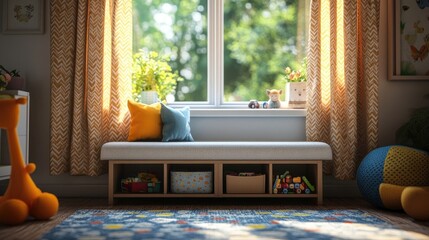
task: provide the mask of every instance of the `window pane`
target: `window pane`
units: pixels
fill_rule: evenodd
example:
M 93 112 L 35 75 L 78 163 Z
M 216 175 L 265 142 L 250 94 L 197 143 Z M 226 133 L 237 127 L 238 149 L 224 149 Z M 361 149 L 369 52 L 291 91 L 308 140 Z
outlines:
M 284 69 L 288 66 L 294 69 L 300 67 L 306 54 L 310 0 L 224 0 L 224 102 L 247 101 L 254 99 L 262 101 L 267 100 L 265 90 L 273 88 L 284 89 L 285 83 L 283 79 Z
M 173 70 L 179 74 L 184 80 L 178 83 L 175 95 L 175 101 L 207 101 L 207 0 L 133 0 L 133 53 L 143 51 L 147 53 L 153 51 L 158 52 L 160 56 L 168 56 L 170 59 L 169 63 Z

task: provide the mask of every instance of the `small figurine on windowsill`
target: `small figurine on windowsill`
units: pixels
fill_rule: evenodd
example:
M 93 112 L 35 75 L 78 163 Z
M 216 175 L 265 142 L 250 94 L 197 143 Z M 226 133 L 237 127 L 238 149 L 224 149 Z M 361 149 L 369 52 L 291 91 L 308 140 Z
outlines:
M 260 106 L 260 105 L 257 100 L 250 100 L 250 103 L 249 101 L 248 107 L 252 109 L 259 108 Z
M 266 90 L 268 97 L 269 95 L 268 108 L 281 108 L 281 106 L 280 95 L 282 94 L 282 90 L 271 89 L 271 90 L 268 89 Z

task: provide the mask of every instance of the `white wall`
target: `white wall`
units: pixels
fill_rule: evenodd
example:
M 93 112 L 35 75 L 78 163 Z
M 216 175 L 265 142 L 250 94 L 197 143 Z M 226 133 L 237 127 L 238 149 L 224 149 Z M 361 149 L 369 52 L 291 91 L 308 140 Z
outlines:
M 49 171 L 50 103 L 50 69 L 49 4 L 46 4 L 46 29 L 43 35 L 8 35 L 0 34 L 0 63 L 6 67 L 19 69 L 27 81 L 27 90 L 31 93 L 30 139 L 30 162 L 37 163 L 37 169 L 32 177 L 42 190 L 59 194 L 63 196 L 107 196 L 107 176 L 94 177 L 72 176 L 65 174 L 61 176 L 50 176 Z M 387 24 L 386 1 L 380 1 L 382 5 L 381 23 L 380 82 L 380 112 L 380 145 L 394 144 L 394 133 L 398 127 L 407 121 L 411 110 L 416 107 L 429 106 L 429 101 L 423 99 L 423 95 L 429 93 L 429 81 L 387 81 Z M 253 118 L 245 117 L 209 118 L 197 117 L 191 119 L 191 126 L 194 137 L 199 140 L 305 140 L 305 118 L 297 117 Z M 353 196 L 357 195 L 355 181 L 340 182 L 328 177 L 325 182 L 326 196 L 339 196 L 346 194 Z M 3 187 L 7 183 L 3 181 Z

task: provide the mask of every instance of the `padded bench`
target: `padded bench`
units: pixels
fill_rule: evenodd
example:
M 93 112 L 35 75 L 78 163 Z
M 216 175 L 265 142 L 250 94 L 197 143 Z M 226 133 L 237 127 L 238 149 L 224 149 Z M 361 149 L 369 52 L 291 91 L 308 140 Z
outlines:
M 101 160 L 109 161 L 109 203 L 113 204 L 114 198 L 131 197 L 310 197 L 317 198 L 317 203 L 321 205 L 323 198 L 322 161 L 332 160 L 332 151 L 328 144 L 320 142 L 241 142 L 237 141 L 229 142 L 204 142 L 197 141 L 193 142 L 110 142 L 103 145 L 101 151 Z M 213 169 L 214 194 L 174 194 L 170 192 L 168 183 L 170 166 L 178 164 L 201 165 L 209 164 Z M 228 164 L 232 166 L 249 165 L 253 164 L 267 167 L 267 185 L 266 194 L 225 194 L 224 176 L 223 171 Z M 120 186 L 121 168 L 127 164 L 143 165 L 152 166 L 157 165 L 162 166 L 161 174 L 163 183 L 162 192 L 158 194 L 124 194 L 119 192 Z M 272 189 L 273 180 L 280 170 L 276 171 L 276 166 L 284 166 L 289 164 L 295 166 L 308 165 L 304 167 L 313 180 L 316 187 L 315 194 L 273 194 Z

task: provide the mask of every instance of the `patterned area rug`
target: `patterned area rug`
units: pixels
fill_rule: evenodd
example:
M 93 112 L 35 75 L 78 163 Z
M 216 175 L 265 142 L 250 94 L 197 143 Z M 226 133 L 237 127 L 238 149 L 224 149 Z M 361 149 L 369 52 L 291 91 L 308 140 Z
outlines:
M 65 220 L 42 237 L 43 240 L 54 239 L 187 239 L 420 239 L 427 236 L 401 230 L 390 224 L 366 212 L 358 210 L 136 210 L 79 210 Z

